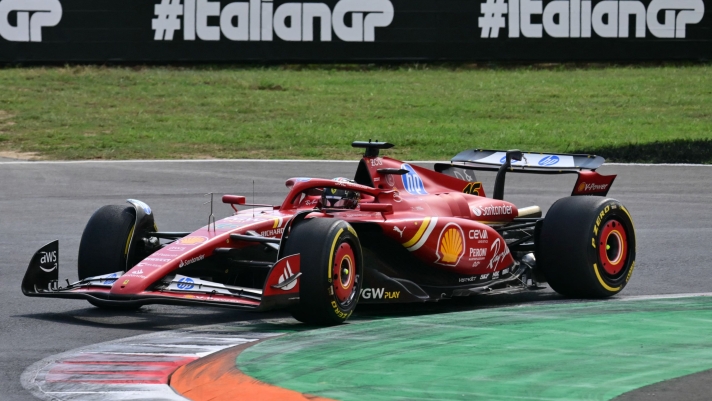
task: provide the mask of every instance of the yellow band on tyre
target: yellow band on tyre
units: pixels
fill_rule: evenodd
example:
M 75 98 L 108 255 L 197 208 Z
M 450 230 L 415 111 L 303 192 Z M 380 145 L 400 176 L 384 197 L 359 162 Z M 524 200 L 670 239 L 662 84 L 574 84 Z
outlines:
M 330 253 L 328 268 L 328 279 L 331 284 L 332 278 L 332 266 L 334 257 L 335 247 L 338 240 L 341 234 L 342 234 L 344 230 L 342 227 L 337 233 L 333 241 Z
M 124 255 L 125 256 L 127 256 L 128 255 L 130 243 L 133 236 L 134 231 L 135 227 L 135 224 L 134 224 L 131 229 L 128 236 L 125 248 Z
M 605 289 L 611 292 L 616 292 L 620 290 L 621 286 L 616 287 L 612 287 L 605 283 L 600 274 L 598 270 L 598 267 L 596 263 L 593 264 L 594 271 L 599 282 Z

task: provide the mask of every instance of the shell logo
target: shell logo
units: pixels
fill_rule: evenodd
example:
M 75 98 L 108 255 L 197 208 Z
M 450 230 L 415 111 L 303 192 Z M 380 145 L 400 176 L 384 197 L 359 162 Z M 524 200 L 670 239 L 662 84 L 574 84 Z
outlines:
M 198 236 L 193 236 L 191 237 L 185 237 L 178 241 L 179 244 L 186 245 L 195 245 L 200 244 L 208 240 L 207 239 L 206 237 Z
M 586 187 L 586 183 L 581 183 L 578 188 L 579 193 L 580 192 L 584 191 Z
M 464 234 L 460 226 L 454 223 L 451 223 L 445 226 L 438 241 L 438 248 L 436 252 L 438 259 L 436 263 L 444 265 L 456 265 L 464 254 Z

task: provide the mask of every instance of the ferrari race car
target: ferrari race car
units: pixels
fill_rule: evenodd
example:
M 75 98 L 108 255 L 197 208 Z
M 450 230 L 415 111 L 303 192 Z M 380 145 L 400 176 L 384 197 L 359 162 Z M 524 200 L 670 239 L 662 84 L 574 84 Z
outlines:
M 224 195 L 221 200 L 236 210 L 234 214 L 191 232 L 160 232 L 150 206 L 138 200 L 128 200 L 128 206 L 103 206 L 90 217 L 81 239 L 78 257 L 78 281 L 62 287 L 58 282 L 58 241 L 52 241 L 34 254 L 21 286 L 26 296 L 85 299 L 97 307 L 129 309 L 148 304 L 211 305 L 258 311 L 287 308 L 301 322 L 328 326 L 346 321 L 359 303 L 427 302 L 475 294 L 493 294 L 535 289 L 546 281 L 556 292 L 572 298 L 603 298 L 619 293 L 629 281 L 635 265 L 636 239 L 630 212 L 619 202 L 606 196 L 615 176 L 602 176 L 595 171 L 605 161 L 599 156 L 525 153 L 518 151 L 467 150 L 454 157 L 450 163 L 436 164 L 435 171 L 379 155 L 382 149 L 392 148 L 392 143 L 353 142 L 352 146 L 366 149 L 353 179 L 291 178 L 286 183 L 289 192 L 280 206 L 248 204 L 244 196 Z M 579 174 L 571 196 L 557 200 L 543 218 L 539 206 L 518 207 L 503 199 L 506 173 Z M 476 171 L 497 171 L 492 197 L 487 197 Z M 238 211 L 238 205 L 253 208 Z

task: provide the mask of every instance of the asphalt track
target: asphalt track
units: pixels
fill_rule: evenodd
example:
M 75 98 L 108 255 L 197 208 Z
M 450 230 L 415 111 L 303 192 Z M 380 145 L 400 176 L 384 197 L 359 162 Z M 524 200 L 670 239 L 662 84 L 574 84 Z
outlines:
M 127 197 L 146 201 L 156 212 L 159 229 L 171 231 L 189 230 L 206 224 L 209 212 L 203 196 L 206 192 L 231 193 L 252 196 L 253 180 L 255 202 L 278 203 L 286 192 L 283 181 L 292 176 L 336 177 L 353 175 L 356 163 L 292 162 L 288 163 L 215 161 L 207 162 L 171 162 L 0 163 L 0 283 L 0 387 L 3 400 L 30 400 L 35 398 L 20 385 L 20 375 L 31 364 L 48 356 L 91 344 L 147 333 L 193 326 L 283 316 L 278 314 L 261 315 L 228 310 L 162 306 L 145 307 L 140 313 L 109 313 L 95 309 L 83 301 L 30 299 L 22 296 L 19 286 L 30 257 L 36 249 L 55 238 L 60 239 L 60 278 L 76 279 L 76 254 L 83 227 L 94 210 L 105 204 L 122 204 Z M 619 173 L 610 195 L 622 201 L 631 211 L 637 228 L 638 252 L 636 270 L 624 295 L 640 295 L 712 292 L 712 271 L 709 267 L 712 232 L 712 189 L 709 184 L 712 166 L 638 166 L 608 165 L 599 170 L 602 174 Z M 558 198 L 570 194 L 574 177 L 554 176 L 509 175 L 505 197 L 520 206 L 536 204 L 546 209 Z M 479 298 L 431 306 L 363 310 L 360 314 L 415 315 L 441 311 L 467 310 L 528 300 L 559 299 L 553 292 L 545 290 L 528 296 Z M 702 373 L 647 387 L 649 394 L 679 393 L 709 394 L 705 387 L 709 374 Z M 217 205 L 217 218 L 229 215 L 229 207 Z M 492 189 L 493 175 L 482 176 L 486 189 Z

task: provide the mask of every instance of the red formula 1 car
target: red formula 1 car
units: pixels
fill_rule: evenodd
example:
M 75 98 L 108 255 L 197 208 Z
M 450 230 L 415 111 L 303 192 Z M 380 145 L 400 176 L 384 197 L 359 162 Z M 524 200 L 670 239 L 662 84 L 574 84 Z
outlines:
M 604 298 L 620 292 L 633 274 L 635 255 L 635 231 L 629 212 L 620 202 L 605 197 L 615 177 L 596 174 L 604 159 L 595 156 L 470 150 L 460 153 L 448 164 L 436 164 L 434 171 L 382 156 L 378 152 L 394 145 L 371 141 L 351 144 L 366 150 L 353 179 L 292 178 L 285 182 L 290 191 L 280 206 L 248 205 L 244 196 L 226 195 L 221 199 L 235 209 L 235 214 L 192 232 L 158 232 L 151 208 L 139 200 L 128 200 L 129 206 L 105 206 L 96 211 L 87 224 L 79 247 L 78 272 L 80 281 L 62 287 L 58 286 L 58 240 L 46 245 L 33 256 L 22 284 L 23 294 L 30 296 L 86 299 L 95 306 L 107 308 L 134 308 L 153 303 L 225 306 L 254 310 L 288 309 L 299 321 L 316 324 L 338 324 L 348 319 L 358 303 L 424 302 L 482 293 L 503 293 L 536 288 L 545 281 L 557 292 L 575 298 Z M 503 200 L 506 172 L 579 174 L 572 196 L 559 199 L 543 218 L 539 206 L 519 207 Z M 475 174 L 479 170 L 498 170 L 492 197 L 487 197 Z M 257 209 L 238 211 L 239 204 Z

